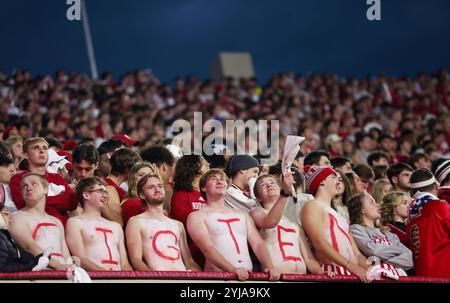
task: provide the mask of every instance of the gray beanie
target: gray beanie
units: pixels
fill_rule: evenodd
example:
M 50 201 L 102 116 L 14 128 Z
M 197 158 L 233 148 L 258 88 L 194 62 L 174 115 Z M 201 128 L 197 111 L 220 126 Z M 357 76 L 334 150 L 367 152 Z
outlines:
M 228 169 L 230 176 L 234 176 L 234 174 L 240 170 L 244 170 L 249 169 L 254 167 L 258 167 L 259 170 L 259 163 L 257 159 L 252 156 L 248 155 L 234 155 L 230 160 L 229 164 Z

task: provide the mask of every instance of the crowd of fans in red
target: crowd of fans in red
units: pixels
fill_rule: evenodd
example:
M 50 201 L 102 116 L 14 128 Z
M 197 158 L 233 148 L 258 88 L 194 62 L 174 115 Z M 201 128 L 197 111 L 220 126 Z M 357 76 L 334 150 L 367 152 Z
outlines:
M 0 164 L 4 228 L 8 228 L 8 215 L 26 206 L 21 191 L 21 181 L 27 171 L 38 172 L 39 158 L 31 158 L 33 145 L 46 151 L 44 176 L 49 183 L 64 187 L 62 196 L 57 193 L 47 198 L 46 212 L 62 221 L 63 226 L 81 208 L 75 194 L 79 180 L 95 175 L 105 179 L 109 196 L 110 210 L 101 213 L 105 218 L 118 223 L 124 228 L 132 217 L 141 213 L 141 198 L 137 192 L 138 172 L 145 167 L 160 175 L 165 189 L 164 213 L 182 222 L 187 231 L 188 214 L 201 209 L 207 204 L 198 187 L 199 180 L 209 167 L 225 169 L 231 182 L 246 195 L 251 195 L 228 170 L 233 155 L 216 154 L 190 159 L 172 144 L 171 126 L 178 118 L 193 122 L 193 112 L 202 112 L 203 120 L 214 119 L 223 123 L 227 120 L 279 120 L 280 151 L 289 135 L 305 136 L 293 167 L 296 195 L 294 208 L 313 199 L 317 189 L 309 190 L 311 166 L 332 167 L 336 170 L 323 175 L 323 182 L 329 175 L 338 174 L 345 190 L 332 200 L 332 207 L 350 223 L 354 234 L 362 233 L 355 225 L 371 225 L 358 214 L 366 194 L 370 195 L 378 205 L 381 217 L 373 220 L 373 225 L 387 229 L 414 252 L 414 262 L 419 262 L 408 235 L 418 231 L 407 229 L 409 215 L 396 208 L 405 200 L 416 216 L 419 210 L 409 205 L 411 199 L 424 199 L 410 194 L 411 182 L 422 189 L 430 185 L 425 172 L 414 181 L 410 173 L 427 168 L 440 186 L 439 199 L 450 200 L 446 188 L 449 182 L 450 152 L 450 79 L 447 70 L 439 70 L 435 74 L 421 73 L 416 76 L 388 77 L 382 75 L 365 79 L 345 78 L 330 73 L 305 75 L 282 73 L 274 75 L 265 86 L 260 86 L 255 79 L 225 79 L 219 83 L 200 81 L 194 76 L 175 79 L 174 85 L 163 83 L 148 70 L 126 73 L 117 82 L 106 72 L 99 80 L 91 80 L 87 76 L 59 71 L 53 76 L 32 77 L 29 71 L 16 71 L 10 75 L 0 73 L 0 127 L 1 159 Z M 261 166 L 258 174 L 269 173 L 283 186 L 280 163 L 271 166 Z M 190 251 L 198 264 L 204 265 L 204 256 L 187 234 Z M 449 277 L 448 266 L 441 266 L 445 272 L 433 273 L 416 265 L 415 270 L 421 275 Z M 336 261 L 333 263 L 346 269 L 351 261 Z M 239 170 L 245 171 L 254 167 L 245 162 Z M 179 207 L 178 200 L 189 201 L 192 205 Z M 414 266 L 405 266 L 405 272 L 414 274 Z M 51 167 L 62 160 L 66 161 L 63 166 Z M 450 249 L 447 233 L 446 252 L 448 256 Z M 293 221 L 299 221 L 299 211 Z M 313 195 L 310 200 L 305 193 Z

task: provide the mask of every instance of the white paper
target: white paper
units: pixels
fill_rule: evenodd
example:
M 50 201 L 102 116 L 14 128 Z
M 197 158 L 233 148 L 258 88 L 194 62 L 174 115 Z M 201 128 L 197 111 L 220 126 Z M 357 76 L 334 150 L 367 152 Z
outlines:
M 282 161 L 282 171 L 283 175 L 290 171 L 290 168 L 296 156 L 300 149 L 300 145 L 305 139 L 305 137 L 288 135 L 286 139 Z
M 282 172 L 283 176 L 290 172 L 290 169 L 295 158 L 300 149 L 300 145 L 305 139 L 305 137 L 288 135 L 286 139 L 282 161 Z M 297 197 L 296 192 L 294 187 L 293 186 L 291 190 L 293 197 Z

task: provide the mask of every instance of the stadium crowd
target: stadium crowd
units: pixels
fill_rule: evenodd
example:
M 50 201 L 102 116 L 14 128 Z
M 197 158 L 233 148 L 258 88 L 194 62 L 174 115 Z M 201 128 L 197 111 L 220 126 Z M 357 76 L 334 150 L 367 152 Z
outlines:
M 194 76 L 176 78 L 173 86 L 163 83 L 147 69 L 124 74 L 117 83 L 109 72 L 94 81 L 83 75 L 58 71 L 53 78 L 49 75 L 32 78 L 29 71 L 15 71 L 10 76 L 0 72 L 0 191 L 1 216 L 0 272 L 53 269 L 67 270 L 70 256 L 75 256 L 86 271 L 117 270 L 223 271 L 235 273 L 240 280 L 246 280 L 250 271 L 267 272 L 270 280 L 278 280 L 281 273 L 308 273 L 334 275 L 356 275 L 361 281 L 369 282 L 380 275 L 396 279 L 400 276 L 450 277 L 450 80 L 446 69 L 433 74 L 421 73 L 414 77 L 387 77 L 382 75 L 365 79 L 343 78 L 331 73 L 304 75 L 285 73 L 275 74 L 263 88 L 253 79 L 225 79 L 219 83 L 200 81 Z M 261 154 L 232 155 L 224 146 L 216 146 L 214 155 L 187 154 L 173 142 L 171 127 L 176 120 L 185 119 L 193 124 L 194 112 L 201 112 L 203 121 L 212 119 L 224 124 L 228 120 L 279 120 L 279 138 L 279 148 L 281 152 L 289 134 L 305 137 L 289 171 L 284 171 L 280 162 L 265 165 Z M 247 136 L 245 140 L 258 140 Z

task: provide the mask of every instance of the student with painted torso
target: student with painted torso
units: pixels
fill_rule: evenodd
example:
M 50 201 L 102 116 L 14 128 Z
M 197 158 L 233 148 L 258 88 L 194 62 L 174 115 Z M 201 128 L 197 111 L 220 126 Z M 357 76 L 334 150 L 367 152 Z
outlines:
M 103 218 L 101 214 L 103 209 L 107 207 L 109 199 L 108 193 L 106 189 L 106 183 L 98 177 L 89 177 L 80 180 L 77 185 L 76 190 L 77 196 L 83 208 L 82 214 L 78 216 L 72 217 L 68 220 L 66 228 L 66 237 L 68 245 L 72 254 L 80 259 L 81 267 L 87 270 L 131 270 L 128 260 L 124 242 L 124 234 L 121 226 L 116 222 Z
M 163 181 L 159 175 L 150 173 L 143 176 L 140 180 L 137 186 L 137 191 L 142 203 L 145 204 L 145 212 L 131 218 L 128 223 L 126 229 L 127 246 L 130 256 L 131 263 L 136 270 L 180 271 L 184 271 L 188 270 L 197 271 L 201 269 L 193 260 L 187 244 L 185 229 L 181 222 L 168 218 L 164 213 L 165 190 Z
M 338 192 L 337 173 L 330 167 L 313 165 L 315 166 L 305 166 L 305 178 L 307 191 L 314 195 L 315 199 L 305 205 L 302 211 L 302 225 L 314 248 L 316 256 L 325 271 L 332 271 L 336 274 L 341 275 L 348 275 L 353 274 L 365 282 L 370 282 L 371 278 L 367 275 L 367 270 L 370 266 L 367 262 L 367 260 L 360 252 L 350 232 L 349 222 L 335 210 L 331 206 L 331 202 L 333 198 Z
M 45 209 L 46 201 L 46 196 L 48 192 L 48 183 L 44 176 L 34 173 L 27 173 L 22 176 L 20 183 L 20 187 L 24 203 L 24 207 L 18 211 L 10 215 L 9 229 L 12 237 L 18 246 L 36 256 L 41 254 L 50 249 L 50 262 L 47 267 L 58 270 L 67 270 L 66 261 L 70 256 L 68 248 L 65 239 L 64 228 L 60 220 L 46 213 Z
M 245 211 L 238 209 L 233 209 L 225 206 L 225 197 L 228 185 L 228 180 L 225 174 L 221 170 L 213 169 L 203 175 L 200 180 L 200 190 L 208 202 L 207 206 L 200 210 L 190 214 L 187 221 L 188 231 L 195 244 L 200 248 L 206 259 L 204 271 L 223 271 L 236 273 L 239 280 L 246 280 L 253 268 L 248 249 L 248 243 L 261 263 L 264 272 L 269 273 L 269 280 L 278 280 L 280 275 L 279 271 L 274 267 L 265 243 L 259 234 L 255 226 L 253 221 Z
M 306 274 L 308 272 L 316 274 L 324 273 L 311 251 L 306 241 L 306 237 L 301 227 L 296 223 L 291 221 L 283 215 L 283 209 L 290 194 L 293 183 L 293 177 L 291 172 L 282 177 L 282 189 L 272 175 L 262 175 L 255 181 L 254 194 L 263 207 L 256 207 L 251 210 L 250 214 L 258 228 L 260 228 L 260 233 L 266 244 L 275 267 L 283 273 L 289 273 Z

